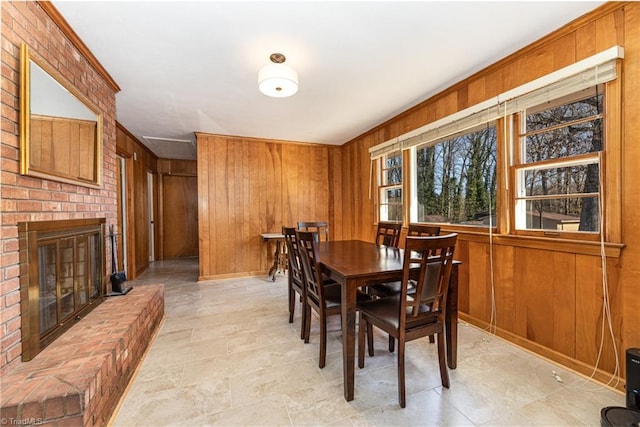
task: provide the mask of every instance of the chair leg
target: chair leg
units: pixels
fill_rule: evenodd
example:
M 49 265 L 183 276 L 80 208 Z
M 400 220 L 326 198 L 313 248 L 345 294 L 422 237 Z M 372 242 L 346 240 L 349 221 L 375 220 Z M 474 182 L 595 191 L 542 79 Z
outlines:
M 394 351 L 395 344 L 395 340 L 393 336 L 389 335 L 389 342 L 388 346 L 389 352 L 393 353 Z
M 325 314 L 321 314 L 320 325 L 320 345 L 319 364 L 319 368 L 324 368 L 326 363 L 326 348 L 327 338 L 326 323 L 327 319 Z
M 371 323 L 367 323 L 366 332 L 367 332 L 368 348 L 368 352 L 370 357 L 374 357 L 374 345 L 373 330 L 373 326 Z
M 433 344 L 435 341 L 434 335 L 430 335 L 429 338 L 429 343 Z
M 300 339 L 304 339 L 305 338 L 306 324 L 306 302 L 303 300 L 301 300 L 302 304 L 301 305 L 301 313 L 302 311 L 301 320 L 301 324 Z
M 372 328 L 372 325 L 368 325 L 361 312 L 359 317 L 358 336 L 358 368 L 364 368 L 364 360 L 365 358 L 364 353 L 365 331 L 368 335 L 368 331 Z M 369 339 L 369 345 L 371 345 L 371 341 Z
M 289 284 L 288 290 L 288 294 L 289 300 L 288 298 L 289 308 L 289 323 L 293 323 L 294 314 L 295 308 L 295 298 L 296 294 L 293 288 Z
M 303 309 L 304 313 L 304 325 L 305 329 L 304 336 L 304 341 L 305 343 L 309 343 L 310 334 L 311 318 L 311 308 L 309 304 L 307 303 L 306 302 Z
M 448 372 L 446 358 L 446 350 L 444 337 L 444 333 L 438 333 L 437 338 L 438 354 L 440 369 L 441 380 L 443 388 L 449 388 L 450 385 Z
M 405 376 L 405 344 L 402 340 L 398 340 L 398 383 L 399 399 L 399 403 L 401 408 L 405 408 L 406 406 Z

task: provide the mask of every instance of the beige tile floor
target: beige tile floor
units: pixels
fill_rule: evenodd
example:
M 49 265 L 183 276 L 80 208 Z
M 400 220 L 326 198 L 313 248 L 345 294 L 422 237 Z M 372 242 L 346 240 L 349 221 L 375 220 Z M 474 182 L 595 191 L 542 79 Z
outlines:
M 310 344 L 304 344 L 299 338 L 300 313 L 298 307 L 293 325 L 288 323 L 286 277 L 279 274 L 275 282 L 260 277 L 197 282 L 197 259 L 158 261 L 132 285 L 141 286 L 147 283 L 163 283 L 165 287 L 166 319 L 112 421 L 114 426 L 209 425 L 233 426 L 238 425 L 333 425 L 338 426 L 387 425 L 482 425 L 527 426 L 600 425 L 600 408 L 607 406 L 624 406 L 624 396 L 581 377 L 464 323 L 459 326 L 458 369 L 449 371 L 452 382 L 449 390 L 441 388 L 437 365 L 436 348 L 425 339 L 409 343 L 407 349 L 407 407 L 403 409 L 398 406 L 396 358 L 386 350 L 386 336 L 376 334 L 374 358 L 367 357 L 365 369 L 356 369 L 355 399 L 351 402 L 344 401 L 342 385 L 341 334 L 337 316 L 331 319 L 329 329 L 327 367 L 318 369 L 319 328 L 314 317 Z M 564 382 L 555 381 L 554 370 Z

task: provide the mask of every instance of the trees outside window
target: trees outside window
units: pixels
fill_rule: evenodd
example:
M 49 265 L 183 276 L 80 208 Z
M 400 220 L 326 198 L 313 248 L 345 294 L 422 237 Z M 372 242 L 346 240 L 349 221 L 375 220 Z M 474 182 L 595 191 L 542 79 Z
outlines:
M 416 148 L 414 164 L 416 176 L 415 189 L 417 205 L 415 221 L 487 226 L 496 224 L 496 126 L 491 123 L 436 143 Z
M 601 88 L 594 87 L 582 93 L 528 110 L 519 115 L 521 132 L 518 138 L 518 157 L 515 167 L 516 186 L 517 190 L 515 216 L 516 229 L 594 232 L 599 232 L 600 164 L 600 153 L 603 149 L 603 97 Z

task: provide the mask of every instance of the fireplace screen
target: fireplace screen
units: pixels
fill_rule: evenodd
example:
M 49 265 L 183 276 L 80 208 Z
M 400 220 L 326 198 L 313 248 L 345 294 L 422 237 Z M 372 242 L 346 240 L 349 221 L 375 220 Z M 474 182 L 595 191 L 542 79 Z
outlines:
M 104 294 L 103 286 L 104 266 L 103 246 L 104 238 L 104 219 L 21 223 L 19 226 L 21 247 L 21 269 L 23 352 L 23 360 L 30 360 L 43 348 L 60 335 L 100 302 Z

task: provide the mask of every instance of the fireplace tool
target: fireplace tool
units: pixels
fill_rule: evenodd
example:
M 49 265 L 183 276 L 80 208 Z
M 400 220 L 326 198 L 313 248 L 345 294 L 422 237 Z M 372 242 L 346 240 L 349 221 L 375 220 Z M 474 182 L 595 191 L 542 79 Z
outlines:
M 110 225 L 109 230 L 109 236 L 111 240 L 111 252 L 112 258 L 111 267 L 112 273 L 110 277 L 111 282 L 112 286 L 112 291 L 107 296 L 115 296 L 124 295 L 128 293 L 133 287 L 127 287 L 123 285 L 127 280 L 125 271 L 117 271 L 116 248 L 116 235 L 113 229 L 113 225 Z

